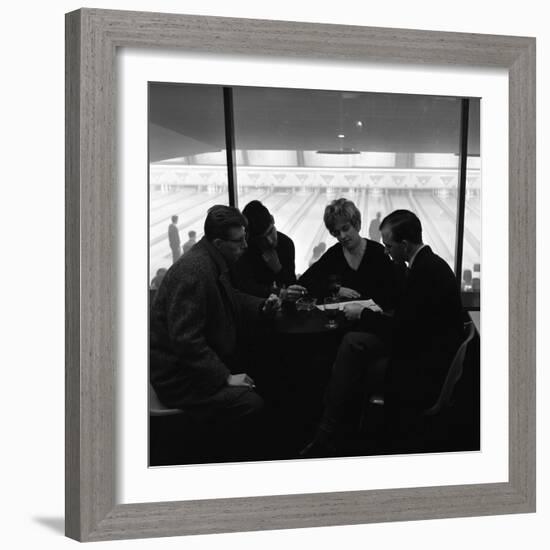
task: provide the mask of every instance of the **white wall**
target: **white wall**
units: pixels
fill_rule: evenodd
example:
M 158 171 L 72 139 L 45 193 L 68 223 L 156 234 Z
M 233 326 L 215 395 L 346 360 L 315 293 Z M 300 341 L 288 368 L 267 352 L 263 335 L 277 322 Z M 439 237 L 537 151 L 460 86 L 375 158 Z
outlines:
M 2 54 L 1 125 L 3 137 L 2 206 L 2 277 L 4 321 L 2 325 L 2 408 L 1 495 L 3 528 L 0 535 L 4 548 L 64 549 L 77 544 L 63 537 L 63 458 L 64 304 L 63 300 L 64 102 L 64 13 L 82 7 L 79 1 L 63 0 L 55 3 L 25 2 L 4 5 L 0 50 Z M 531 0 L 511 4 L 465 0 L 459 3 L 423 0 L 372 3 L 347 0 L 329 3 L 282 0 L 274 2 L 206 0 L 180 1 L 111 0 L 92 3 L 89 7 L 280 19 L 454 31 L 536 36 L 538 41 L 538 233 L 539 281 L 549 281 L 548 243 L 542 236 L 550 234 L 550 222 L 542 216 L 549 204 L 549 167 L 543 154 L 550 149 L 548 110 L 550 63 L 550 32 L 544 17 L 544 3 Z M 444 520 L 376 525 L 107 543 L 112 547 L 152 548 L 243 549 L 290 547 L 353 548 L 376 546 L 391 549 L 477 548 L 488 545 L 501 549 L 546 547 L 542 539 L 550 522 L 548 471 L 543 465 L 549 463 L 548 395 L 550 384 L 542 366 L 550 364 L 549 347 L 543 340 L 549 329 L 548 292 L 541 283 L 539 287 L 538 412 L 538 513 L 529 515 Z

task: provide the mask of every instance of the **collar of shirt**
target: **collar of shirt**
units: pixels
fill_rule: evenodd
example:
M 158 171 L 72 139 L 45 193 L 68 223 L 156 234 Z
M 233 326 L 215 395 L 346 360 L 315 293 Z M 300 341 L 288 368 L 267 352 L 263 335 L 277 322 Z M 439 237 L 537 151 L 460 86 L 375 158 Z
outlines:
M 426 244 L 422 244 L 415 252 L 408 262 L 408 268 L 411 269 L 415 258 L 420 250 L 426 246 Z

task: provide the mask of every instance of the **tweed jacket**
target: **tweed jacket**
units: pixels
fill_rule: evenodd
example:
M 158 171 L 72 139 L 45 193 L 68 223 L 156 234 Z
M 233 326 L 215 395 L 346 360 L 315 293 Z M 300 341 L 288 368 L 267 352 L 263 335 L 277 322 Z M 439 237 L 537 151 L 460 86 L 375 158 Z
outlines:
M 238 333 L 245 318 L 253 319 L 258 316 L 263 300 L 241 293 L 233 288 L 229 282 L 226 263 L 216 248 L 203 238 L 170 268 L 164 278 L 152 304 L 150 316 L 150 380 L 161 401 L 167 406 L 181 408 L 195 404 L 207 403 L 226 383 L 230 370 L 228 365 L 234 356 L 236 351 Z

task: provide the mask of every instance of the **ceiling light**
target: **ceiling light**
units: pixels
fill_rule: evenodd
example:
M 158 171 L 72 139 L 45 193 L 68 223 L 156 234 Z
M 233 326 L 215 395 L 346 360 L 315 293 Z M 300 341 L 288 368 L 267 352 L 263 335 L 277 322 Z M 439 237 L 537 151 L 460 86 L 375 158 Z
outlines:
M 357 150 L 353 148 L 340 148 L 342 149 L 326 150 L 321 150 L 317 151 L 317 154 L 331 154 L 336 155 L 341 154 L 339 155 L 346 154 L 360 154 L 360 151 Z

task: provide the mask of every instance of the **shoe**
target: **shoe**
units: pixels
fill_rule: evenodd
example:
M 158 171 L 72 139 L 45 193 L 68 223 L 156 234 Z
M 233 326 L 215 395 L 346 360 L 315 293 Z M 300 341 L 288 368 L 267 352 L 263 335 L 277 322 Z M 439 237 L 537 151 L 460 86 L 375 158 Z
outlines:
M 305 446 L 299 453 L 299 458 L 323 458 L 339 456 L 337 446 L 330 439 L 330 435 L 327 434 L 323 436 L 316 435 L 314 439 Z

